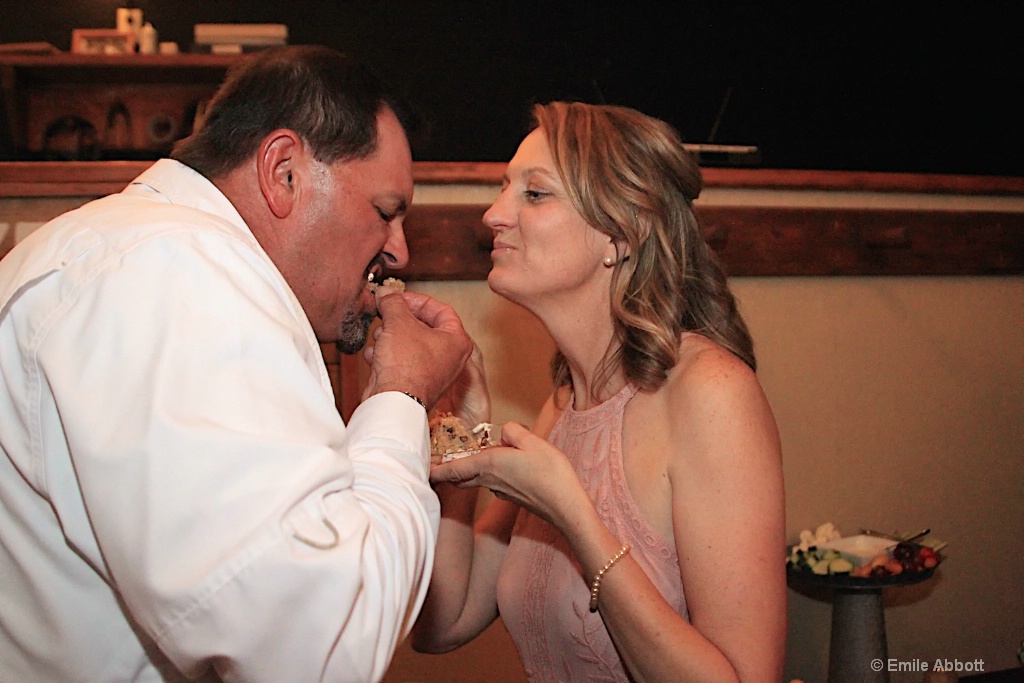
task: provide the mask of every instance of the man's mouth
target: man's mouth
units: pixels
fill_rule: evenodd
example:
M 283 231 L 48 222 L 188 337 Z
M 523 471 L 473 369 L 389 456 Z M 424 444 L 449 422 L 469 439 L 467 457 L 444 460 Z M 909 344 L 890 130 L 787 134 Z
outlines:
M 378 262 L 374 262 L 367 271 L 366 278 L 366 283 L 367 287 L 372 289 L 372 285 L 381 283 L 383 279 L 383 266 Z

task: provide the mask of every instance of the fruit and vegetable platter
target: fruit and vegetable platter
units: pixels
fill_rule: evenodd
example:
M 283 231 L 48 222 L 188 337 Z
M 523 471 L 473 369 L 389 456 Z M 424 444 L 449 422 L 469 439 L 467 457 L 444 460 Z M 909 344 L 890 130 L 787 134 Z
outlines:
M 832 523 L 825 523 L 812 530 L 806 529 L 801 532 L 799 542 L 790 547 L 787 558 L 787 573 L 830 585 L 864 586 L 910 584 L 929 578 L 944 558 L 941 553 L 947 544 L 930 536 L 930 530 L 907 534 L 898 532 L 888 533 L 866 530 L 852 536 L 842 536 Z

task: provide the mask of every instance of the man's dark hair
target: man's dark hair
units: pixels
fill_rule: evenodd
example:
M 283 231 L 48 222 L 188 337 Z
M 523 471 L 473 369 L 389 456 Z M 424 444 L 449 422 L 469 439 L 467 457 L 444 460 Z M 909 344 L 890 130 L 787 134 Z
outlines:
M 286 128 L 297 132 L 311 148 L 315 157 L 323 163 L 366 157 L 377 148 L 377 114 L 390 108 L 407 128 L 409 123 L 401 106 L 382 81 L 363 64 L 350 56 L 322 46 L 305 45 L 273 48 L 251 55 L 230 69 L 224 82 L 209 102 L 192 135 L 178 142 L 169 156 L 211 178 L 235 169 L 252 156 L 266 135 L 277 129 Z

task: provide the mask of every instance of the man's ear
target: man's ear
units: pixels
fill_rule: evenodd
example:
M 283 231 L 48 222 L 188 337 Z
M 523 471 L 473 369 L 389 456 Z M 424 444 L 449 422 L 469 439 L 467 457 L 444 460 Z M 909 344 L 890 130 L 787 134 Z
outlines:
M 272 132 L 264 138 L 256 155 L 257 176 L 261 192 L 272 213 L 278 218 L 286 218 L 293 210 L 296 194 L 296 186 L 304 150 L 303 142 L 295 132 L 287 129 L 281 129 Z

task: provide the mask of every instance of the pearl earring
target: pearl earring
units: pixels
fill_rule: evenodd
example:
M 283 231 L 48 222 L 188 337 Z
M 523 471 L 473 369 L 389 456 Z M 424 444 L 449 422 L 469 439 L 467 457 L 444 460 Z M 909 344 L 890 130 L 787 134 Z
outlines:
M 609 256 L 604 259 L 603 263 L 606 268 L 611 268 L 617 263 L 614 257 Z

